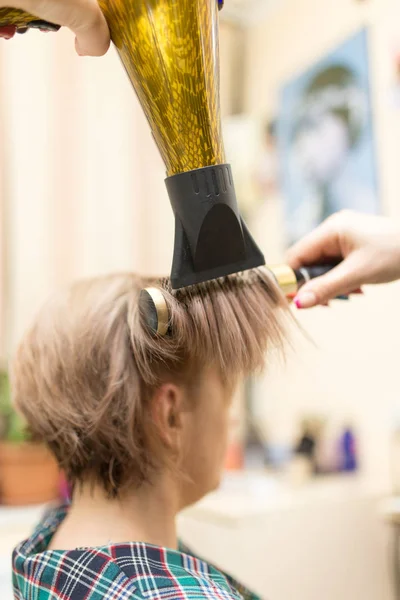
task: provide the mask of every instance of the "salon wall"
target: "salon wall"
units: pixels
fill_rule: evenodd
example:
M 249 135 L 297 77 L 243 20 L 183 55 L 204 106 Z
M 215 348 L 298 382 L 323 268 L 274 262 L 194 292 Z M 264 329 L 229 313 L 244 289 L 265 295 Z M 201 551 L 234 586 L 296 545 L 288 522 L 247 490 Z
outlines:
M 145 119 L 116 53 L 112 48 L 102 59 L 80 58 L 75 54 L 72 34 L 65 29 L 56 34 L 29 33 L 0 44 L 0 215 L 1 219 L 0 270 L 0 357 L 7 356 L 39 306 L 52 290 L 74 279 L 119 270 L 133 269 L 148 273 L 167 273 L 170 267 L 173 239 L 173 218 L 164 187 L 164 167 L 151 136 Z M 221 25 L 222 111 L 229 112 L 231 73 L 225 66 L 234 40 L 234 27 Z
M 8 249 L 8 293 L 5 299 L 9 307 L 9 318 L 5 324 L 8 350 L 12 347 L 41 302 L 57 286 L 75 278 L 117 268 L 122 269 L 134 266 L 140 259 L 141 233 L 136 216 L 142 208 L 142 204 L 131 200 L 141 195 L 140 185 L 143 179 L 141 161 L 145 161 L 148 139 L 138 140 L 141 124 L 139 108 L 113 52 L 100 61 L 78 58 L 73 51 L 73 38 L 69 32 L 61 31 L 56 35 L 41 35 L 33 31 L 1 46 L 1 61 L 2 119 L 4 134 L 1 139 L 4 171 L 8 183 L 1 199 L 5 207 Z
M 379 289 L 367 289 L 364 298 L 358 298 L 347 304 L 336 302 L 331 307 L 298 314 L 299 322 L 310 335 L 315 345 L 296 335 L 296 341 L 285 370 L 273 366 L 271 375 L 258 384 L 257 407 L 271 437 L 278 443 L 286 441 L 293 435 L 296 419 L 307 410 L 330 416 L 333 427 L 339 427 L 344 420 L 353 422 L 358 429 L 363 469 L 369 483 L 378 491 L 386 489 L 390 481 L 389 437 L 400 402 L 398 379 L 398 362 L 400 354 L 400 319 L 398 309 L 400 298 L 400 286 L 396 284 Z M 248 34 L 246 111 L 262 118 L 276 115 L 281 85 L 365 25 L 369 27 L 369 37 L 373 102 L 382 211 L 396 219 L 400 220 L 400 179 L 398 165 L 400 130 L 400 109 L 394 107 L 392 100 L 393 84 L 395 79 L 393 53 L 400 43 L 400 5 L 394 0 L 282 0 L 268 20 L 252 27 Z M 257 218 L 256 236 L 266 251 L 266 241 L 282 228 L 277 218 Z

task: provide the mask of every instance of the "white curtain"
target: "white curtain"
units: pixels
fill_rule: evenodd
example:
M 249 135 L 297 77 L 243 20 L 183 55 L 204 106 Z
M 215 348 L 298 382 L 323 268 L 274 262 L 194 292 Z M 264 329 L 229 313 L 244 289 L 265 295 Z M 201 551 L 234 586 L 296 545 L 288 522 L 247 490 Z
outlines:
M 29 33 L 1 45 L 0 89 L 1 93 L 1 167 L 2 249 L 6 248 L 2 277 L 2 291 L 3 321 L 2 350 L 12 347 L 42 301 L 54 288 L 75 278 L 113 271 L 130 269 L 156 273 L 168 272 L 173 244 L 173 224 L 172 213 L 164 188 L 164 167 L 152 140 L 147 123 L 117 55 L 113 49 L 102 59 L 80 58 L 74 54 L 72 34 L 62 29 L 58 34 Z

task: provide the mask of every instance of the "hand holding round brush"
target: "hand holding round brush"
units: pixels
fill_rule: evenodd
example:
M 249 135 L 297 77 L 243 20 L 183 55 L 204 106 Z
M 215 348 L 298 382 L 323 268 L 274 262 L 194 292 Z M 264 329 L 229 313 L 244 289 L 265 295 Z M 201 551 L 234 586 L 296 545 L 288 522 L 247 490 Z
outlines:
M 303 265 L 319 263 L 325 261 L 339 261 L 338 265 L 326 274 L 305 284 L 296 296 L 295 301 L 298 308 L 307 308 L 326 303 L 333 298 L 351 293 L 358 289 L 363 285 L 385 283 L 400 279 L 400 228 L 388 218 L 360 214 L 349 211 L 343 211 L 334 215 L 294 246 L 288 253 L 288 262 L 294 270 Z

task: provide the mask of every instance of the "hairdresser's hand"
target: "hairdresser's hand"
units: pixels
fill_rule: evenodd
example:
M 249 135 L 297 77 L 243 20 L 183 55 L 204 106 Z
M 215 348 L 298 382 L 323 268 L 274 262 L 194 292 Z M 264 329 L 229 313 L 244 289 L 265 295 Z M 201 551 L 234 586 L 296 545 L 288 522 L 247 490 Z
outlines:
M 43 20 L 59 25 L 68 27 L 76 34 L 75 46 L 79 55 L 99 56 L 105 54 L 110 44 L 110 33 L 104 16 L 96 0 L 0 0 L 0 8 L 12 6 L 28 12 Z M 1 37 L 10 38 L 15 33 L 15 28 L 2 28 Z
M 319 304 L 323 304 L 340 295 L 348 294 L 366 284 L 386 283 L 400 278 L 400 228 L 387 218 L 361 214 L 349 211 L 344 211 L 334 215 L 294 246 L 288 253 L 288 262 L 294 268 L 309 264 L 315 264 L 332 259 L 344 259 L 337 267 L 327 274 L 304 285 L 295 300 L 296 304 L 299 308 L 309 308 Z

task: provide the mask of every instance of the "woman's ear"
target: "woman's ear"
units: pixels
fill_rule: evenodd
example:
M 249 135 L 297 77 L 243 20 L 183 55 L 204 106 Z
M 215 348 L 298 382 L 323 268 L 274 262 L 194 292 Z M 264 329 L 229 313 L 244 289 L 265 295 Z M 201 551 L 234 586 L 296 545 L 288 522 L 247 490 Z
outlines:
M 176 449 L 179 447 L 184 421 L 184 406 L 185 396 L 183 388 L 175 384 L 169 383 L 165 383 L 158 388 L 154 394 L 152 400 L 152 407 L 151 409 L 153 421 L 157 424 L 162 440 L 170 447 Z

